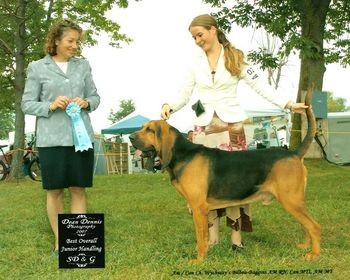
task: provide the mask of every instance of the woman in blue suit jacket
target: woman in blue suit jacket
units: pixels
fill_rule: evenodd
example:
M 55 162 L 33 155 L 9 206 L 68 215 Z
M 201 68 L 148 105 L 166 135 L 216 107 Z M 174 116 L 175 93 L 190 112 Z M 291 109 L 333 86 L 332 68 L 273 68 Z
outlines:
M 57 255 L 58 247 L 58 214 L 64 212 L 63 196 L 64 188 L 68 188 L 71 195 L 70 213 L 86 213 L 87 202 L 84 188 L 92 186 L 94 154 L 93 148 L 75 152 L 72 123 L 66 112 L 67 105 L 74 101 L 81 109 L 80 114 L 88 136 L 92 144 L 94 140 L 93 129 L 88 115 L 98 107 L 100 99 L 92 78 L 90 64 L 84 59 L 75 57 L 79 49 L 79 43 L 83 31 L 78 25 L 68 20 L 62 20 L 53 25 L 48 32 L 44 49 L 47 55 L 42 59 L 30 63 L 28 67 L 27 76 L 22 102 L 22 109 L 25 114 L 35 115 L 37 119 L 37 145 L 39 153 L 42 172 L 42 181 L 43 187 L 47 192 L 47 213 L 55 238 L 54 251 Z

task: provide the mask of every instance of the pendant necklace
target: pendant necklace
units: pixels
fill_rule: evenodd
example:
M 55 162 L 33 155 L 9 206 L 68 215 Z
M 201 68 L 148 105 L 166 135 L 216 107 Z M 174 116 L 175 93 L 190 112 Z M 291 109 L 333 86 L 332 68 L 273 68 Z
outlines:
M 211 71 L 212 79 L 213 84 L 214 83 L 214 79 L 216 71 L 214 70 Z

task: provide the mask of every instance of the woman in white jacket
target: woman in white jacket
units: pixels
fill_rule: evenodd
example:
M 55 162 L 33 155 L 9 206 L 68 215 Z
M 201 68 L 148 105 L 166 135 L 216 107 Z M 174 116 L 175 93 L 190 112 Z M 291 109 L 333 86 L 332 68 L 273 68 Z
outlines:
M 186 105 L 190 99 L 195 87 L 198 93 L 199 100 L 194 107 L 196 114 L 194 125 L 193 142 L 207 146 L 231 151 L 246 150 L 246 141 L 243 126 L 243 122 L 247 117 L 238 100 L 236 91 L 239 80 L 243 80 L 260 95 L 277 106 L 301 113 L 308 107 L 303 103 L 295 103 L 279 95 L 270 87 L 264 84 L 258 74 L 246 61 L 242 51 L 233 47 L 224 34 L 218 27 L 216 20 L 210 15 L 204 14 L 194 18 L 189 27 L 190 32 L 195 42 L 203 51 L 200 56 L 195 59 L 189 70 L 179 95 L 163 105 L 161 111 L 161 117 L 168 120 L 171 113 L 177 111 Z M 243 248 L 240 231 L 252 231 L 251 216 L 249 205 L 242 207 L 233 207 L 210 211 L 209 216 L 209 245 L 213 246 L 219 242 L 219 216 L 227 215 L 227 225 L 232 228 L 231 241 L 233 250 Z

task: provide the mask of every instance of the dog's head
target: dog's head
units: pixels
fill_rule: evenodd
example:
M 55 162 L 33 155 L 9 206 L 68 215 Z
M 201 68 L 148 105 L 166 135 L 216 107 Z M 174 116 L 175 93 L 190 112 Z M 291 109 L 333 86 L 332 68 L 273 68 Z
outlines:
M 175 134 L 171 131 L 171 127 L 166 121 L 162 120 L 156 120 L 145 123 L 141 129 L 131 134 L 129 138 L 132 144 L 135 148 L 140 150 L 146 155 L 159 156 L 163 167 L 165 167 L 169 164 L 172 157 L 172 149 L 174 142 L 175 138 Z

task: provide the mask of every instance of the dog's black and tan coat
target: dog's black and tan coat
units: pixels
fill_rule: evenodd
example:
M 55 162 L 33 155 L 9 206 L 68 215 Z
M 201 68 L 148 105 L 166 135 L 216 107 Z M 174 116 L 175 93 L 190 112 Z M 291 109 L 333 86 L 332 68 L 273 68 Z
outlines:
M 306 259 L 314 259 L 318 257 L 320 252 L 320 226 L 312 218 L 305 207 L 304 196 L 306 183 L 307 171 L 303 163 L 303 158 L 315 135 L 315 121 L 311 106 L 306 111 L 308 122 L 308 132 L 300 146 L 294 151 L 283 149 L 267 149 L 233 152 L 229 152 L 192 143 L 185 138 L 179 131 L 163 121 L 151 121 L 145 124 L 141 130 L 130 135 L 130 140 L 135 147 L 145 152 L 155 151 L 160 158 L 163 166 L 169 173 L 172 184 L 176 189 L 188 202 L 192 210 L 196 233 L 198 255 L 195 262 L 202 262 L 208 250 L 208 214 L 210 210 L 247 204 L 260 200 L 265 204 L 270 203 L 273 198 L 277 199 L 288 212 L 292 215 L 303 225 L 305 232 L 305 242 L 298 247 L 305 249 L 311 245 L 311 251 L 305 255 Z M 311 104 L 311 92 L 307 96 L 306 104 Z

